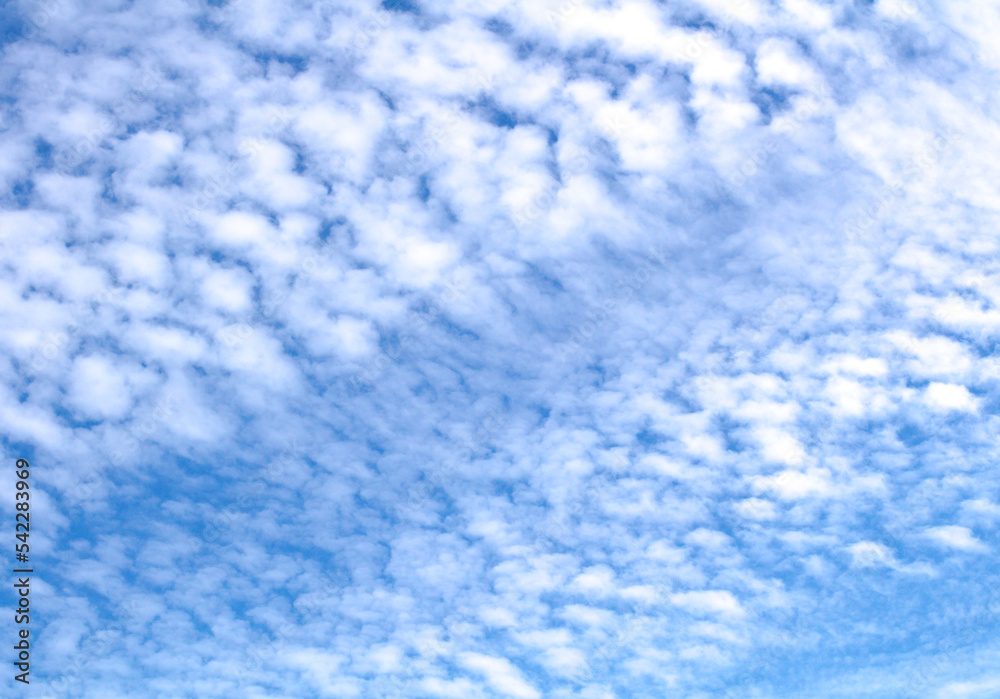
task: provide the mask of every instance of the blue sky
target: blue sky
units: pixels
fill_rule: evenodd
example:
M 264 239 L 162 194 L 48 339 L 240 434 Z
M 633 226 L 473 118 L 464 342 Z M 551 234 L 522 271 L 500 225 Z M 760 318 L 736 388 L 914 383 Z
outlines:
M 1000 696 L 998 406 L 1000 302 L 997 93 L 999 9 L 973 0 L 813 0 L 321 2 L 7 2 L 0 11 L 0 315 L 0 445 L 5 464 L 24 456 L 34 464 L 33 697 L 799 698 L 872 697 L 986 698 Z M 13 492 L 13 470 L 1 470 L 0 492 Z M 12 522 L 13 497 L 0 502 Z

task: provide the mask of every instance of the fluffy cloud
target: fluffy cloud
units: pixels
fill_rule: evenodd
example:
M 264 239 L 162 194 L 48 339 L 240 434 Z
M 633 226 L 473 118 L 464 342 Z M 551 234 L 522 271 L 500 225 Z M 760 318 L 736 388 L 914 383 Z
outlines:
M 978 635 L 990 627 L 1000 484 L 996 472 L 998 284 L 996 82 L 998 13 L 981 3 L 684 0 L 680 2 L 278 2 L 95 4 L 62 0 L 10 9 L 2 37 L 0 284 L 3 456 L 32 460 L 39 565 L 37 658 L 42 696 L 349 696 L 528 697 L 721 696 L 987 696 L 996 682 L 995 641 Z M 924 637 L 954 644 L 952 653 L 914 641 Z M 912 667 L 936 668 L 916 684 Z

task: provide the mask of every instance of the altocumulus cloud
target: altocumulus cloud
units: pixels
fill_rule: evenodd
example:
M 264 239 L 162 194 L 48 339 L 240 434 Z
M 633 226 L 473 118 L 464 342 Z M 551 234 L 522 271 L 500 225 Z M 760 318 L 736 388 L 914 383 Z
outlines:
M 4 464 L 24 455 L 34 466 L 37 635 L 33 682 L 37 697 L 886 697 L 990 697 L 1000 688 L 997 582 L 1000 292 L 997 104 L 1000 10 L 975 0 L 679 0 L 425 1 L 10 3 L 4 11 L 0 67 L 1 425 Z

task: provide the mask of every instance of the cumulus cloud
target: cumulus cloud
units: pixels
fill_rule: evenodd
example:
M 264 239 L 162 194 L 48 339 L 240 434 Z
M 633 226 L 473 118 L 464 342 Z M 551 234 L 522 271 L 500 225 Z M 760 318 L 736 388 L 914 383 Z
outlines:
M 553 697 L 684 696 L 987 696 L 993 687 L 995 642 L 982 636 L 998 575 L 989 564 L 1000 517 L 995 447 L 1000 309 L 997 256 L 996 11 L 981 2 L 685 0 L 678 2 L 271 2 L 115 4 L 56 1 L 10 6 L 0 38 L 0 251 L 1 433 L 4 458 L 30 458 L 37 515 L 39 696 L 326 696 Z M 928 637 L 982 650 L 978 657 L 919 644 Z M 936 670 L 915 684 L 907 668 L 934 660 Z
M 538 699 L 542 695 L 525 681 L 518 670 L 507 659 L 486 656 L 474 653 L 465 653 L 460 658 L 460 662 L 469 669 L 484 676 L 491 687 L 502 696 L 515 697 L 519 699 Z
M 984 551 L 988 548 L 979 540 L 975 536 L 969 528 L 956 525 L 945 525 L 929 528 L 925 535 L 941 546 L 961 551 Z
M 733 594 L 725 590 L 710 590 L 706 591 L 696 591 L 676 594 L 671 596 L 671 601 L 679 606 L 691 609 L 697 612 L 706 612 L 715 613 L 725 616 L 740 617 L 745 615 L 745 611 Z

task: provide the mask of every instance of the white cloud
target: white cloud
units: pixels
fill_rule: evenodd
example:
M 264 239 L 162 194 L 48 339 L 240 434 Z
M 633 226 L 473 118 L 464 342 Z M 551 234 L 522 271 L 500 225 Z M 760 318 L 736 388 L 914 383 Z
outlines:
M 574 587 L 584 594 L 601 596 L 611 594 L 615 591 L 614 572 L 609 568 L 605 566 L 595 566 L 586 570 L 575 578 L 572 583 Z
M 980 680 L 961 682 L 951 682 L 946 684 L 938 689 L 935 696 L 941 699 L 956 699 L 968 697 L 972 698 L 987 697 L 991 696 L 1000 690 L 1000 678 L 989 678 Z
M 795 45 L 787 40 L 768 39 L 761 44 L 757 51 L 756 64 L 759 79 L 765 84 L 794 87 L 816 92 L 822 89 L 821 80 L 815 71 L 805 60 Z
M 852 557 L 852 567 L 859 568 L 896 567 L 898 563 L 892 550 L 883 544 L 870 541 L 861 541 L 846 548 Z
M 672 594 L 670 598 L 675 605 L 700 613 L 715 613 L 725 617 L 733 617 L 737 618 L 745 616 L 746 612 L 737 599 L 731 592 L 724 590 L 706 590 Z
M 767 461 L 794 466 L 802 465 L 806 458 L 806 452 L 803 446 L 794 436 L 779 428 L 761 426 L 754 429 L 754 434 L 760 446 L 762 455 Z
M 114 419 L 123 417 L 132 404 L 132 392 L 128 376 L 122 371 L 110 357 L 100 355 L 78 356 L 73 365 L 69 400 L 83 418 Z
M 830 472 L 826 469 L 812 469 L 806 472 L 790 470 L 782 471 L 772 476 L 755 477 L 753 481 L 754 489 L 763 492 L 771 492 L 783 499 L 791 500 L 814 496 L 823 497 L 828 497 L 834 494 L 835 488 L 830 479 Z
M 459 659 L 462 666 L 483 676 L 494 690 L 503 696 L 514 697 L 518 699 L 536 699 L 542 696 L 539 692 L 524 680 L 519 670 L 506 659 L 475 653 L 463 653 Z
M 516 697 L 708 696 L 740 688 L 741 669 L 766 656 L 775 695 L 898 694 L 893 663 L 926 661 L 927 652 L 888 650 L 863 682 L 850 675 L 880 637 L 947 637 L 991 605 L 989 555 L 998 514 L 994 447 L 1000 287 L 997 282 L 995 77 L 997 12 L 979 2 L 843 4 L 806 0 L 663 3 L 496 2 L 286 4 L 249 1 L 184 5 L 44 4 L 11 20 L 2 67 L 0 198 L 0 422 L 6 459 L 32 457 L 36 545 L 64 585 L 39 585 L 39 651 L 66 680 L 53 696 L 179 695 L 397 696 Z M 789 685 L 789 643 L 809 655 L 816 637 L 801 628 L 820 628 L 845 653 L 813 683 Z M 934 690 L 988 694 L 990 680 L 952 653 Z M 909 595 L 940 601 L 940 615 L 918 615 L 892 595 L 904 578 Z M 96 643 L 106 663 L 80 662 Z
M 968 390 L 965 386 L 935 382 L 931 382 L 927 387 L 924 394 L 924 400 L 932 410 L 939 412 L 955 411 L 974 412 L 978 411 L 978 401 Z
M 758 498 L 749 498 L 739 501 L 735 506 L 738 513 L 745 518 L 758 521 L 766 521 L 775 519 L 777 515 L 775 504 L 770 501 Z
M 978 540 L 969 528 L 956 525 L 944 525 L 930 528 L 924 534 L 940 546 L 970 552 L 980 552 L 988 549 L 980 540 Z

